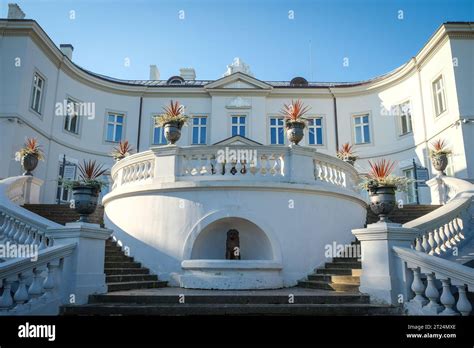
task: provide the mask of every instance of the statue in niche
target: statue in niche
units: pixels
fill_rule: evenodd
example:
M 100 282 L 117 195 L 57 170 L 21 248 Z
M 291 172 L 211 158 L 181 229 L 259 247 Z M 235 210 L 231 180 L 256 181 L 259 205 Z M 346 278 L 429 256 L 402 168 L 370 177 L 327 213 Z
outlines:
M 235 229 L 231 229 L 227 232 L 226 247 L 226 259 L 231 260 L 239 260 L 241 259 L 240 254 L 240 245 L 239 232 Z

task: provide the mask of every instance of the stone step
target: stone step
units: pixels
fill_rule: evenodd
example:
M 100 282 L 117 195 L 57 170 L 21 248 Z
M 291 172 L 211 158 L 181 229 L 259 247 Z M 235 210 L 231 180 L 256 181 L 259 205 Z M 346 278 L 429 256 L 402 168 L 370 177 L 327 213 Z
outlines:
M 355 284 L 360 285 L 360 277 L 356 276 L 334 275 L 315 274 L 312 274 L 308 275 L 308 280 L 321 281 L 336 283 L 338 283 Z
M 116 275 L 143 274 L 150 274 L 149 269 L 145 268 L 141 267 L 143 268 L 105 268 L 104 271 L 107 276 L 110 275 Z
M 358 292 L 359 290 L 359 284 L 334 283 L 329 283 L 325 281 L 304 280 L 298 282 L 298 286 L 308 288 L 326 290 L 330 290 L 348 292 Z
M 360 263 L 359 258 L 353 257 L 336 257 L 331 261 L 334 263 L 358 263 L 356 262 Z
M 375 315 L 400 315 L 400 309 L 396 307 L 368 304 L 250 304 L 246 305 L 238 304 L 156 304 L 152 305 L 118 304 L 91 304 L 78 306 L 68 305 L 61 308 L 61 315 L 152 315 L 173 316 L 196 315 L 309 315 L 333 316 L 350 315 L 356 315 L 360 316 Z
M 131 282 L 123 282 L 107 283 L 108 291 L 108 292 L 119 291 L 138 289 L 142 289 L 147 288 L 147 289 L 164 287 L 168 286 L 166 281 L 133 281 Z
M 351 269 L 341 268 L 334 268 L 328 269 L 322 268 L 324 269 L 317 269 L 315 270 L 316 274 L 336 275 L 353 275 L 352 271 Z
M 325 268 L 329 269 L 338 268 L 336 269 L 344 268 L 355 269 L 359 269 L 362 267 L 361 262 L 341 262 L 333 263 L 335 262 L 331 262 L 329 263 L 325 263 Z
M 107 284 L 123 282 L 130 282 L 151 281 L 158 281 L 158 279 L 157 275 L 149 274 L 122 274 L 118 275 L 107 275 L 106 278 L 106 282 Z
M 185 294 L 185 304 L 239 304 L 243 305 L 248 304 L 288 304 L 289 300 L 289 295 L 258 295 L 238 294 L 226 295 L 224 291 L 218 292 L 214 295 L 207 295 Z M 174 295 L 166 295 L 124 294 L 114 294 L 92 295 L 89 298 L 89 303 L 94 304 L 116 304 L 120 303 L 125 304 L 179 304 L 180 297 L 179 292 Z M 359 293 L 343 294 L 338 294 L 332 292 L 322 295 L 294 295 L 294 303 L 301 304 L 368 304 L 370 300 L 368 296 Z M 288 289 L 288 294 L 292 293 L 292 289 Z
M 134 261 L 133 257 L 127 256 L 123 254 L 119 255 L 110 256 L 110 255 L 106 253 L 105 256 L 105 261 L 106 263 L 113 262 L 134 262 Z
M 109 269 L 110 268 L 142 268 L 142 267 L 141 263 L 137 262 L 105 262 L 105 268 Z

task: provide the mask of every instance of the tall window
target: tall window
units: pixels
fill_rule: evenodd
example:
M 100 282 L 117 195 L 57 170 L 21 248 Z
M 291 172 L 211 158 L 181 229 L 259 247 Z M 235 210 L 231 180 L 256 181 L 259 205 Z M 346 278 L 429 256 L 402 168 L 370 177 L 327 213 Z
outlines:
M 124 124 L 124 116 L 123 114 L 113 113 L 108 113 L 107 118 L 106 137 L 106 141 L 113 142 L 118 142 L 122 140 L 122 136 Z
M 164 127 L 154 126 L 153 133 L 153 142 L 152 140 L 153 145 L 160 145 L 167 144 L 166 137 L 165 139 L 164 132 Z
M 207 140 L 207 117 L 203 116 L 196 116 L 192 118 L 192 143 L 193 145 L 197 145 L 206 144 Z
M 270 118 L 270 143 L 273 145 L 280 145 L 284 144 L 284 119 L 282 118 L 278 118 L 274 117 L 276 118 Z
M 67 103 L 67 107 L 65 120 L 64 127 L 65 130 L 72 133 L 78 134 L 79 130 L 79 107 L 78 103 L 68 98 Z
M 65 180 L 76 180 L 76 175 L 77 169 L 76 164 L 65 159 L 59 162 L 59 177 Z M 57 203 L 66 203 L 70 201 L 72 194 L 71 190 L 63 186 L 59 180 L 57 188 L 57 193 L 56 197 Z
M 358 144 L 363 144 L 370 143 L 370 134 L 369 115 L 365 114 L 367 115 L 362 115 L 354 116 L 354 129 L 355 143 Z
M 414 181 L 408 184 L 406 193 L 407 199 L 407 204 L 411 204 L 416 203 L 416 188 L 415 183 Z M 410 169 L 403 170 L 403 175 L 409 179 L 415 180 L 413 179 L 415 178 L 414 173 L 414 168 L 410 168 Z
M 239 135 L 245 137 L 246 135 L 246 116 L 242 115 L 235 115 L 233 116 L 232 117 L 232 129 L 231 127 L 232 132 L 232 136 Z
M 34 73 L 33 84 L 33 88 L 31 100 L 31 108 L 39 114 L 41 114 L 42 110 L 42 101 L 45 81 L 44 80 L 38 73 Z
M 446 99 L 445 95 L 444 82 L 442 76 L 438 77 L 433 83 L 432 87 L 433 91 L 433 95 L 435 107 L 436 116 L 438 116 L 443 113 L 446 109 Z
M 312 118 L 308 120 L 309 138 L 309 144 L 312 145 L 323 145 L 323 131 L 322 118 L 320 117 L 318 118 Z
M 406 102 L 396 106 L 396 111 L 399 118 L 400 131 L 400 135 L 404 135 L 412 132 L 412 120 L 410 102 Z

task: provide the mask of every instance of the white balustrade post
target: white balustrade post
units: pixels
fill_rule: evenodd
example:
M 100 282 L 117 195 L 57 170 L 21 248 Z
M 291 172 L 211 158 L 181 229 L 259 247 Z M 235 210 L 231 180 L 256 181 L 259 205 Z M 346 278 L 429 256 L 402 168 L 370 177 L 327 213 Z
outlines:
M 397 305 L 408 300 L 409 284 L 407 286 L 407 277 L 412 277 L 408 273 L 402 261 L 397 257 L 393 251 L 393 246 L 405 247 L 409 248 L 417 236 L 418 230 L 409 228 L 403 228 L 400 224 L 381 222 L 370 224 L 365 229 L 355 229 L 351 231 L 361 243 L 362 259 L 362 272 L 360 280 L 360 292 L 369 294 L 373 302 L 383 303 Z
M 176 182 L 179 175 L 180 165 L 183 165 L 184 159 L 180 156 L 178 156 L 180 149 L 177 145 L 169 145 L 165 147 L 160 147 L 158 151 L 155 152 L 154 175 L 154 180 L 157 182 Z
M 431 198 L 431 204 L 436 205 L 445 205 L 448 199 L 447 196 L 447 189 L 446 185 L 443 181 L 442 177 L 438 176 L 426 181 L 427 186 L 430 188 Z
M 291 182 L 311 184 L 315 184 L 314 170 L 314 166 L 313 157 L 315 150 L 311 148 L 306 148 L 298 146 L 291 146 L 289 149 L 288 156 L 285 163 L 285 170 L 289 176 L 288 180 Z
M 74 294 L 75 304 L 82 304 L 87 303 L 89 294 L 100 293 L 105 293 L 107 289 L 105 281 L 104 267 L 105 253 L 105 240 L 110 237 L 112 230 L 102 228 L 96 224 L 75 222 L 66 224 L 64 227 L 48 229 L 46 233 L 48 237 L 53 238 L 56 245 L 75 243 L 76 247 L 71 257 L 66 258 L 64 262 L 62 275 L 62 291 L 61 295 L 65 301 L 69 302 L 69 298 Z
M 41 186 L 43 185 L 44 181 L 38 178 L 32 176 L 27 178 L 24 184 L 24 204 L 39 204 L 40 202 L 40 196 Z

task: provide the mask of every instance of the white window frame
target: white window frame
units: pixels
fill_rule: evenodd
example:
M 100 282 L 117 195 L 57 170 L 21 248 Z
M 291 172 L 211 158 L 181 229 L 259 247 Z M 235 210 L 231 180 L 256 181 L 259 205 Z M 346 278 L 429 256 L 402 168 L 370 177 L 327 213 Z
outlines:
M 237 135 L 242 136 L 248 138 L 249 136 L 248 132 L 249 130 L 247 125 L 248 121 L 248 115 L 243 113 L 235 113 L 230 115 L 230 134 L 231 136 L 235 136 Z M 242 125 L 240 122 L 240 117 L 244 117 L 244 123 L 243 123 L 245 135 L 240 134 L 240 128 Z M 238 123 L 234 125 L 232 118 L 234 117 L 238 117 Z M 234 135 L 232 129 L 235 126 L 237 126 L 238 132 Z
M 408 184 L 407 192 L 405 193 L 406 199 L 406 204 L 416 204 L 417 202 L 416 196 L 417 198 L 416 185 L 414 181 Z M 402 169 L 402 172 L 403 176 L 413 180 L 415 179 L 415 168 L 413 167 L 410 167 Z M 411 173 L 411 176 L 407 176 L 408 173 Z M 412 191 L 410 195 L 410 190 Z
M 63 129 L 67 133 L 75 135 L 79 135 L 80 131 L 80 123 L 79 106 L 80 106 L 78 101 L 72 98 L 68 97 L 67 99 L 66 97 L 66 103 L 67 107 L 65 111 L 66 111 L 66 114 L 64 118 Z M 73 117 L 76 117 L 76 131 L 74 131 L 70 129 L 71 121 L 70 114 L 69 116 L 68 109 L 68 102 L 72 102 L 74 106 L 76 115 L 73 115 Z
M 308 123 L 308 140 L 307 142 L 309 146 L 325 146 L 325 133 L 324 135 L 325 129 L 325 121 L 323 116 L 312 116 L 307 118 L 308 121 L 310 120 L 314 120 L 319 119 L 321 120 L 321 125 L 310 125 L 309 122 Z M 321 144 L 316 144 L 318 143 L 312 144 L 310 142 L 310 138 L 309 136 L 310 128 L 314 128 L 315 132 L 314 133 L 315 139 L 317 136 L 316 128 L 320 128 L 321 130 L 321 135 L 322 139 L 321 140 Z
M 269 135 L 268 133 L 269 140 L 268 142 L 270 145 L 285 145 L 286 138 L 284 132 L 285 134 L 285 122 L 284 117 L 272 115 L 268 117 L 268 125 Z M 283 129 L 283 142 L 281 143 L 278 142 L 278 131 L 279 127 Z M 276 129 L 276 137 L 277 143 L 273 144 L 272 144 L 271 133 L 272 129 Z M 281 120 L 284 122 L 280 125 L 278 125 L 278 121 L 276 125 L 272 125 L 271 123 L 272 119 Z
M 124 139 L 125 132 L 126 114 L 127 113 L 116 111 L 108 110 L 107 112 L 106 110 L 105 123 L 105 131 L 104 138 L 106 143 L 117 143 L 122 140 Z M 114 124 L 113 140 L 108 139 L 108 128 L 109 124 Z M 119 140 L 115 140 L 116 138 L 117 125 L 122 125 L 122 132 L 121 137 Z M 123 118 L 123 122 L 119 124 L 116 120 L 117 116 L 122 116 Z M 115 121 L 114 122 L 110 122 L 108 117 L 112 115 L 116 116 L 115 117 Z
M 193 115 L 191 118 L 191 135 L 190 144 L 195 145 L 206 145 L 208 142 L 209 132 L 208 134 L 209 126 L 209 117 L 206 115 Z M 201 128 L 205 128 L 205 137 L 206 141 L 205 142 L 201 142 Z M 194 141 L 194 129 L 198 127 L 198 141 L 196 144 Z M 195 125 L 194 123 L 194 119 L 199 119 L 199 124 Z M 206 119 L 206 125 L 201 123 L 202 119 Z
M 32 89 L 30 103 L 30 110 L 31 110 L 35 113 L 41 116 L 43 111 L 43 102 L 46 89 L 46 78 L 41 74 L 37 71 L 34 71 L 33 76 L 32 85 Z M 39 87 L 37 82 L 35 82 L 35 77 L 37 77 L 37 81 L 40 80 L 42 81 L 42 87 Z M 39 98 L 36 98 L 36 97 L 39 92 Z M 36 106 L 36 100 L 38 100 L 38 104 Z
M 445 84 L 443 75 L 442 74 L 432 81 L 432 93 L 434 105 L 435 117 L 439 117 L 447 111 L 447 104 Z M 441 96 L 441 101 L 439 100 Z M 439 83 L 439 86 L 436 85 Z
M 413 124 L 412 113 L 411 102 L 409 101 L 405 101 L 395 106 L 397 118 L 398 120 L 399 136 L 402 136 L 407 135 L 413 132 Z M 403 133 L 403 116 L 405 116 L 406 127 L 407 131 Z M 402 113 L 404 112 L 403 107 L 404 105 L 408 105 L 408 113 L 406 114 Z
M 371 123 L 371 116 L 369 112 L 366 112 L 362 113 L 352 114 L 352 120 L 353 128 L 352 126 L 353 140 L 353 144 L 358 146 L 365 145 L 373 144 L 373 137 Z M 365 125 L 369 126 L 368 127 L 370 140 L 369 142 L 365 141 L 365 136 L 363 131 L 361 132 L 364 142 L 357 143 L 356 132 L 356 128 L 358 127 L 362 127 L 362 131 Z M 365 117 L 367 115 L 368 119 L 367 123 L 364 123 L 356 124 L 356 119 Z

